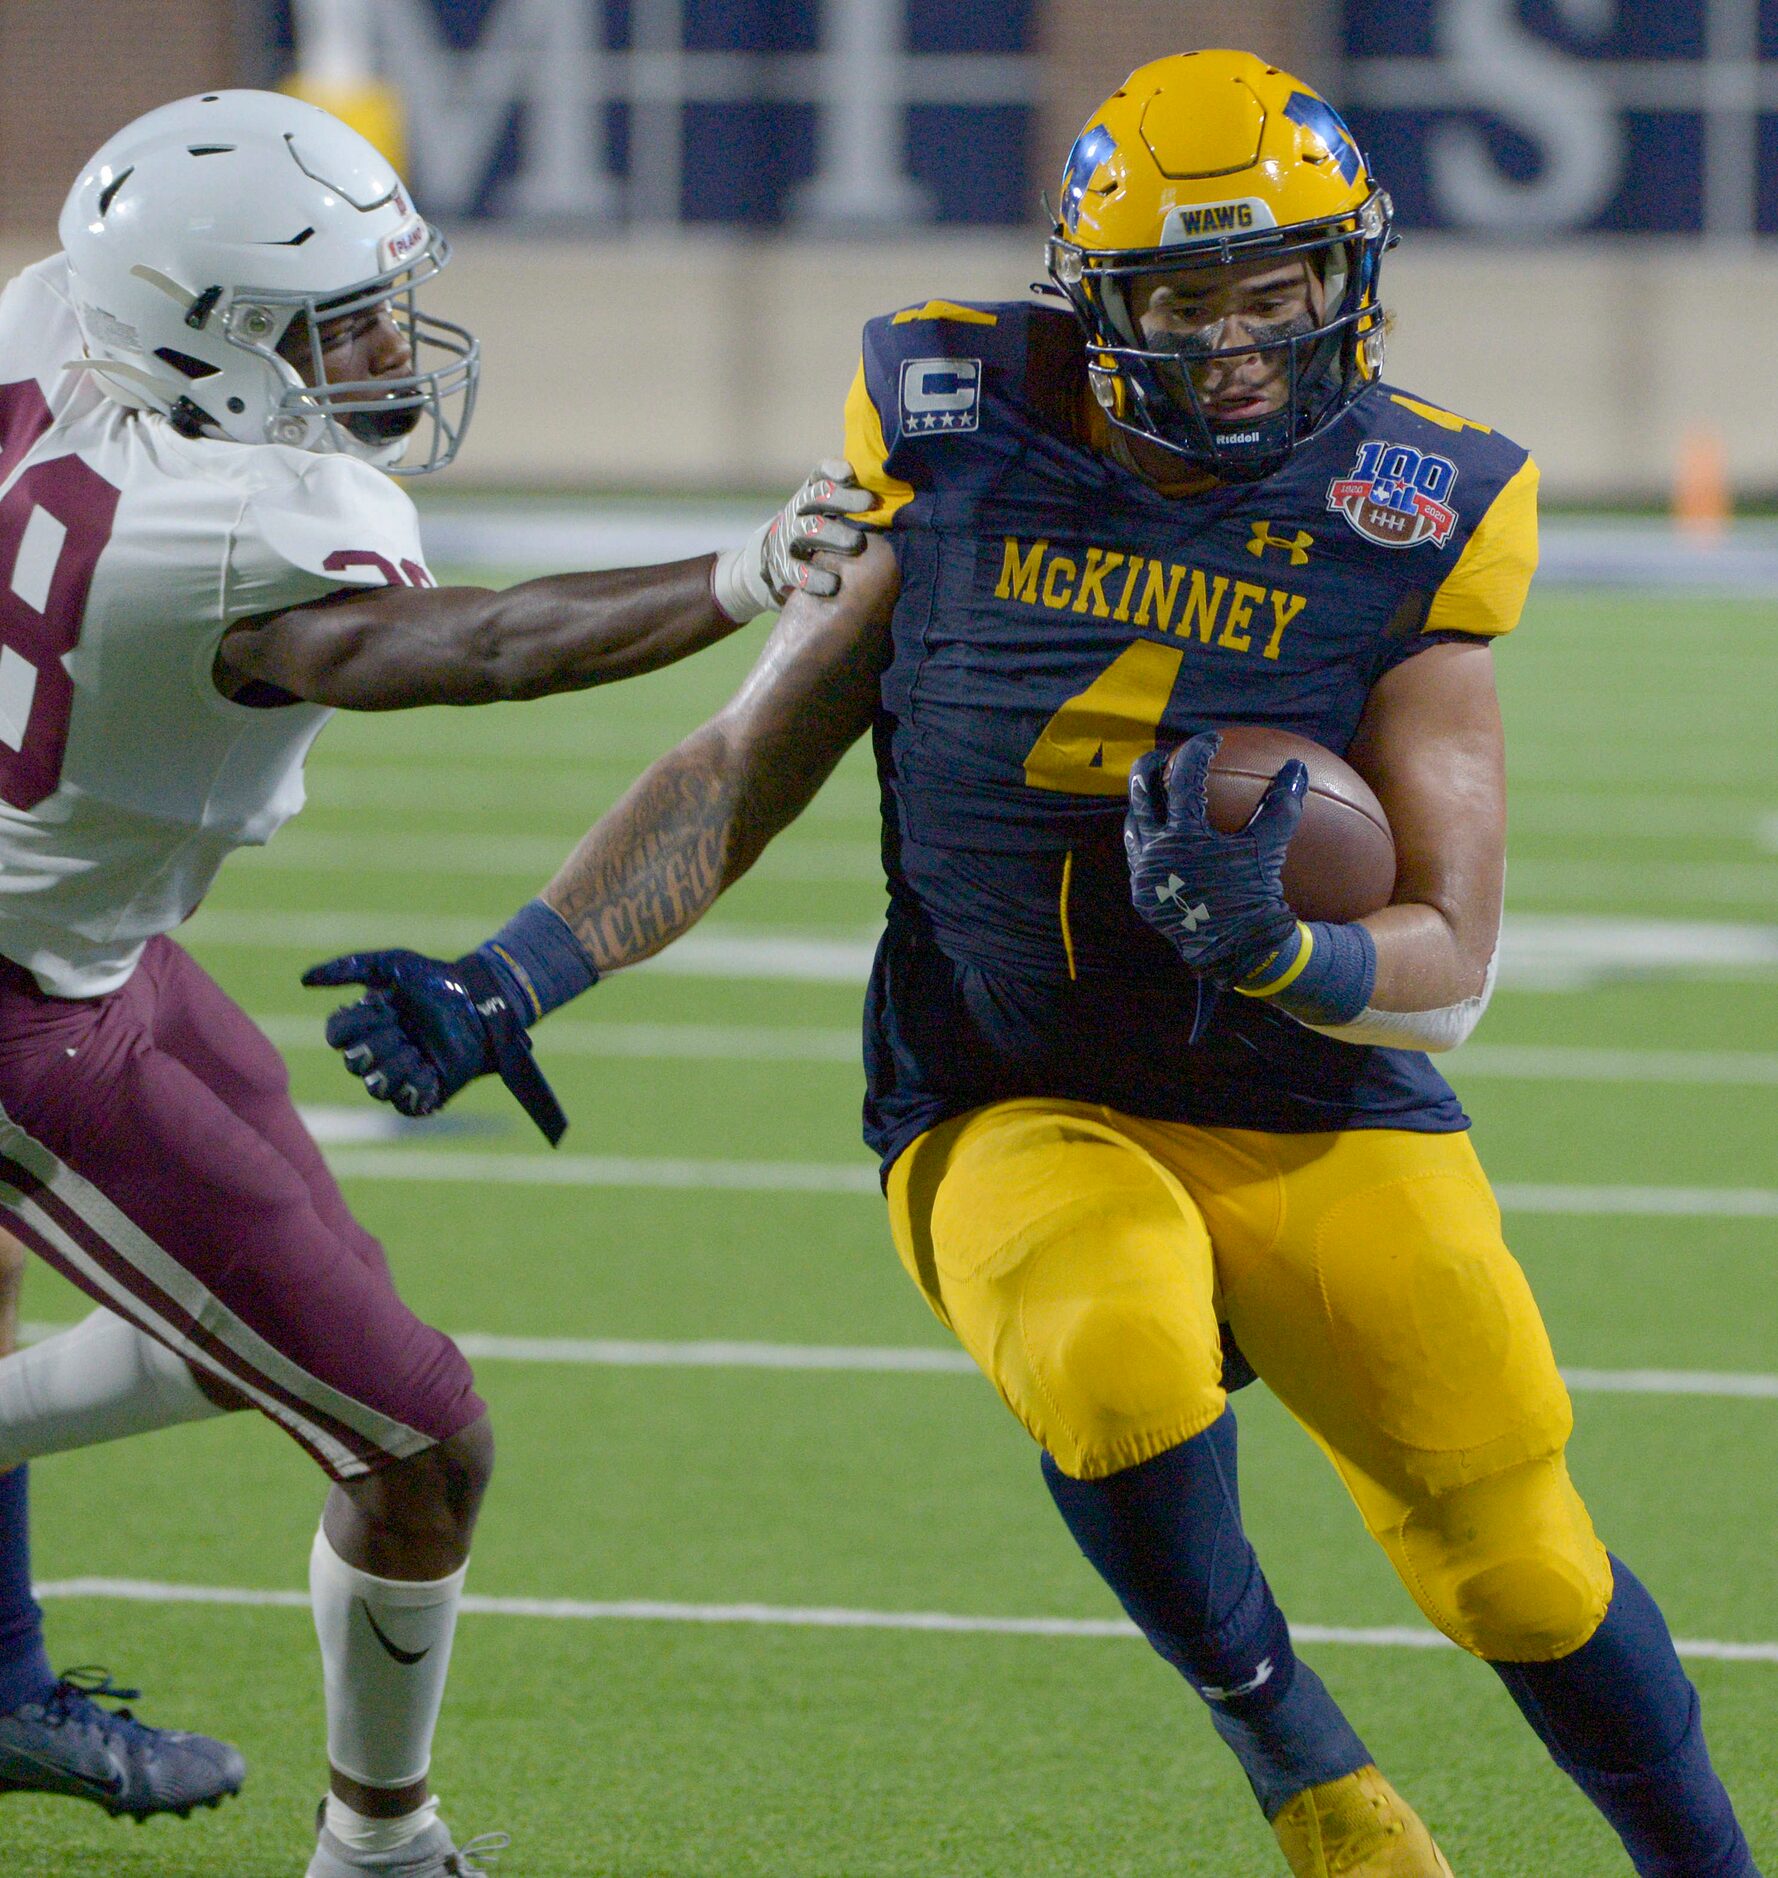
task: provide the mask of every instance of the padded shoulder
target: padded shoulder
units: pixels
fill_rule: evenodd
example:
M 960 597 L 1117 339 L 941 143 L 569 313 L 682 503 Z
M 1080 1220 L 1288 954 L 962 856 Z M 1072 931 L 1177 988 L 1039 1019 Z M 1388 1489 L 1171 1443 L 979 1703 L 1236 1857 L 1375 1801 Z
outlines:
M 1538 562 L 1537 490 L 1539 473 L 1535 461 L 1526 454 L 1518 470 L 1505 483 L 1471 531 L 1456 564 L 1433 597 L 1422 632 L 1429 634 L 1455 633 L 1492 639 L 1512 631 L 1518 624 Z
M 348 586 L 428 585 L 414 504 L 395 482 L 371 466 L 347 455 L 315 455 L 262 446 L 251 449 L 253 475 L 230 543 L 225 608 L 229 621 L 304 605 Z
M 1059 320 L 1072 333 L 1072 317 L 1032 303 L 969 303 L 932 299 L 873 320 L 864 329 L 861 361 L 846 408 L 846 454 L 861 482 L 880 496 L 877 507 L 862 519 L 887 526 L 919 490 L 969 476 L 971 465 L 981 460 L 977 446 L 1004 429 L 1012 412 L 1025 410 L 1035 349 L 1053 353 L 1055 337 L 1048 329 Z
M 1527 451 L 1498 429 L 1394 387 L 1383 385 L 1358 408 L 1367 413 L 1373 434 L 1393 436 L 1454 458 L 1461 470 L 1470 474 L 1497 472 L 1502 483 L 1526 460 Z
M 1493 428 L 1390 386 L 1381 386 L 1358 407 L 1365 415 L 1369 435 L 1390 445 L 1405 444 L 1423 460 L 1441 459 L 1451 480 L 1439 499 L 1453 511 L 1448 568 L 1431 596 L 1422 631 L 1424 635 L 1456 635 L 1493 639 L 1511 631 L 1518 623 L 1538 560 L 1537 466 L 1523 446 Z

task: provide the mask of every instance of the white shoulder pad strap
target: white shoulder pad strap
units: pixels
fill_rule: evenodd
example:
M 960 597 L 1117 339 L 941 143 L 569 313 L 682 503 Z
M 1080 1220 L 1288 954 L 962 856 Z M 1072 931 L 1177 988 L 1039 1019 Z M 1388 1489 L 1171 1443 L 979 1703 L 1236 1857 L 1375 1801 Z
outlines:
M 1497 978 L 1499 951 L 1498 941 L 1480 992 L 1474 997 L 1437 1009 L 1413 1012 L 1391 1012 L 1368 1007 L 1350 1023 L 1332 1026 L 1307 1026 L 1337 1040 L 1358 1045 L 1438 1053 L 1456 1048 L 1471 1036 L 1488 1004 Z
M 424 563 L 415 508 L 411 499 L 387 476 L 347 455 L 313 456 L 288 477 L 274 478 L 248 496 L 230 546 L 224 611 L 228 622 L 300 606 L 348 586 L 433 585 Z

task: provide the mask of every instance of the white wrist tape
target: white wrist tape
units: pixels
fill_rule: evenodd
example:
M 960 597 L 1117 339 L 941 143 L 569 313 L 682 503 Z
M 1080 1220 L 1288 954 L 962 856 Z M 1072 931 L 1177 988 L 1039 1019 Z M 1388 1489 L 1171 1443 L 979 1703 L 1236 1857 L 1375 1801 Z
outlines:
M 777 517 L 752 532 L 741 547 L 721 551 L 712 570 L 711 587 L 714 603 L 726 617 L 738 624 L 745 624 L 778 603 L 760 572 L 768 535 Z
M 1486 1008 L 1496 981 L 1499 951 L 1491 956 L 1481 991 L 1474 997 L 1437 1009 L 1413 1012 L 1391 1012 L 1368 1007 L 1349 1023 L 1336 1026 L 1308 1026 L 1325 1035 L 1352 1044 L 1435 1053 L 1455 1049 L 1469 1038 Z

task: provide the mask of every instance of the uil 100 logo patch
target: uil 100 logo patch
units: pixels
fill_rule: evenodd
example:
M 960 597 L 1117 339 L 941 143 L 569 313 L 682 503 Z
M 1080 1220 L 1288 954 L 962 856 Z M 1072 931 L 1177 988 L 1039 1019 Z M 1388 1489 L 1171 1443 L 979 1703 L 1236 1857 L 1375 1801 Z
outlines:
M 1447 501 L 1459 473 L 1450 459 L 1403 444 L 1373 439 L 1363 444 L 1352 472 L 1328 485 L 1327 508 L 1342 513 L 1357 533 L 1377 545 L 1395 549 L 1410 548 L 1427 541 L 1443 548 L 1458 522 L 1458 511 Z

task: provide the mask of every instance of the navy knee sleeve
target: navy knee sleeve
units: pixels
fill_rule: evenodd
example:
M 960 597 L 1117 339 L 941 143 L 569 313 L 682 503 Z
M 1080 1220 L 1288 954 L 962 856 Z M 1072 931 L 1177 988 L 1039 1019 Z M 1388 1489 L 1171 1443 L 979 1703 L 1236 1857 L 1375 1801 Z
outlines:
M 1758 1878 L 1749 1848 L 1706 1749 L 1696 1692 L 1684 1673 L 1660 1609 L 1633 1573 L 1613 1557 L 1613 1596 L 1604 1621 L 1584 1646 L 1556 1662 L 1492 1664 L 1550 1753 L 1617 1831 L 1636 1871 L 1645 1878 Z
M 1217 1731 L 1236 1753 L 1268 1817 L 1302 1790 L 1364 1767 L 1372 1758 L 1320 1682 L 1294 1655 L 1287 1626 L 1241 1525 L 1238 1495 L 1236 1425 L 1230 1410 L 1208 1429 L 1157 1457 L 1098 1481 L 1080 1481 L 1064 1475 L 1047 1453 L 1042 1457 L 1046 1482 L 1077 1543 L 1158 1653 L 1178 1669 L 1211 1708 Z

